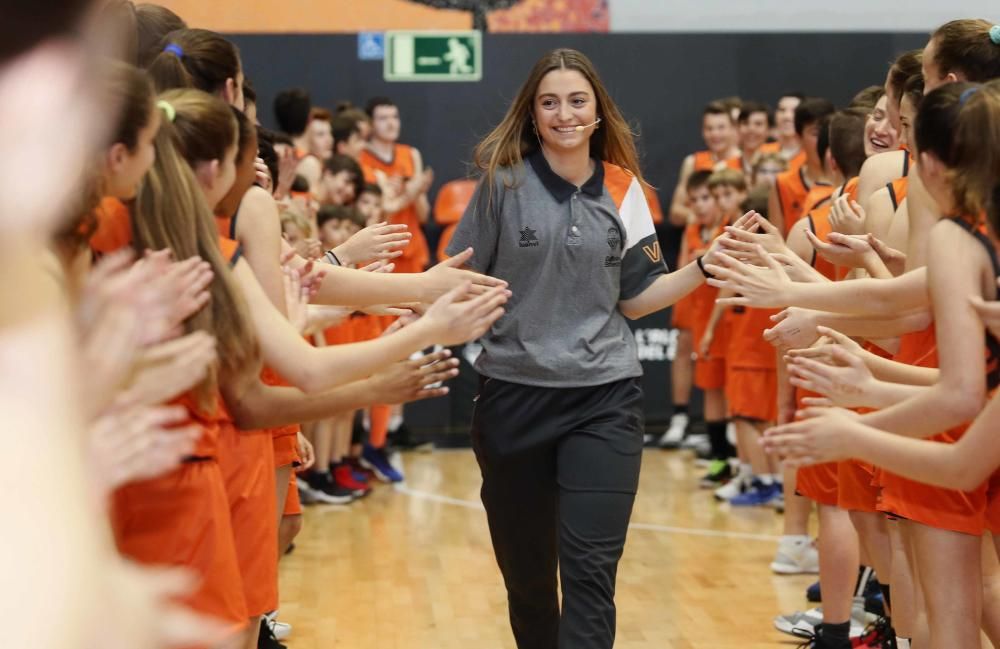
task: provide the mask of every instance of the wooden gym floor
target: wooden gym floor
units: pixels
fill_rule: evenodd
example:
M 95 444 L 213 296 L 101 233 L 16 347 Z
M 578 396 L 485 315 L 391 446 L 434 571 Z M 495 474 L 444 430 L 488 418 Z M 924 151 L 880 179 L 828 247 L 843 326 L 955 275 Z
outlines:
M 304 528 L 293 553 L 281 563 L 281 620 L 293 624 L 293 634 L 286 642 L 291 649 L 515 649 L 507 620 L 505 594 L 492 554 L 485 517 L 478 500 L 479 473 L 471 450 L 441 450 L 428 454 L 405 454 L 402 459 L 407 481 L 402 489 L 381 485 L 365 500 L 347 507 L 307 505 Z M 775 576 L 768 570 L 781 529 L 781 516 L 766 508 L 734 509 L 714 503 L 710 492 L 696 488 L 700 473 L 686 453 L 649 450 L 645 454 L 640 487 L 625 552 L 619 568 L 617 649 L 770 649 L 797 646 L 795 639 L 773 630 L 772 617 L 808 607 L 803 593 L 815 576 Z

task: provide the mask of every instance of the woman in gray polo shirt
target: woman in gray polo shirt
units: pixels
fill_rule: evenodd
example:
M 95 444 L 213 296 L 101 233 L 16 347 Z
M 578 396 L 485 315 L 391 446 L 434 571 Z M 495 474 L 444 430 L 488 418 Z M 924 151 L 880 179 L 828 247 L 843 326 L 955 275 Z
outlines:
M 473 445 L 483 478 L 482 493 L 495 553 L 507 588 L 511 623 L 519 649 L 611 649 L 615 631 L 615 577 L 638 484 L 643 438 L 641 373 L 636 344 L 625 318 L 637 318 L 669 306 L 705 281 L 700 259 L 668 275 L 644 193 L 631 130 L 599 79 L 591 62 L 580 52 L 561 48 L 538 61 L 503 120 L 476 149 L 476 162 L 485 174 L 447 250 L 452 255 L 472 246 L 471 268 L 507 281 L 513 293 L 506 313 L 482 340 L 483 350 L 476 365 L 481 377 L 472 426 Z M 557 591 L 557 567 L 563 594 L 561 614 Z

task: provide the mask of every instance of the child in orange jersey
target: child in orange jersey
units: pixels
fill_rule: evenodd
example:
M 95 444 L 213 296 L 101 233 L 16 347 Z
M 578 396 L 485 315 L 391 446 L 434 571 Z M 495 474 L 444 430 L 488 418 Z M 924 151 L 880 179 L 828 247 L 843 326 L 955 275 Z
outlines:
M 773 113 L 770 107 L 760 102 L 748 101 L 743 103 L 739 113 L 738 124 L 738 130 L 740 137 L 740 155 L 742 163 L 742 171 L 749 180 L 761 155 L 767 153 L 780 153 L 780 144 L 776 142 L 766 142 L 774 122 Z
M 711 102 L 704 109 L 702 119 L 702 136 L 708 149 L 690 154 L 683 160 L 670 207 L 669 223 L 679 227 L 686 226 L 693 218 L 690 207 L 686 204 L 687 180 L 694 171 L 713 171 L 723 167 L 740 169 L 742 165 L 738 147 L 734 144 L 737 138 L 736 123 L 729 108 L 721 102 Z
M 405 224 L 414 237 L 403 256 L 396 260 L 396 272 L 412 273 L 424 271 L 430 260 L 429 249 L 423 232 L 430 210 L 427 193 L 433 178 L 432 170 L 425 166 L 420 151 L 413 147 L 399 143 L 401 124 L 399 108 L 388 97 L 376 97 L 367 102 L 366 112 L 371 120 L 372 132 L 367 147 L 360 154 L 359 161 L 365 171 L 365 180 L 379 184 L 383 192 L 383 210 L 390 223 Z
M 713 318 L 716 311 L 715 299 L 717 291 L 708 290 L 704 292 L 697 303 L 694 320 L 696 359 L 694 384 L 705 392 L 705 423 L 710 444 L 712 461 L 701 483 L 705 488 L 719 488 L 734 475 L 729 460 L 736 454 L 727 436 L 728 421 L 725 390 L 726 382 L 726 353 L 729 343 L 729 323 L 720 321 L 721 312 Z M 712 174 L 707 183 L 718 210 L 720 228 L 733 222 L 739 217 L 741 205 L 746 198 L 747 186 L 743 174 L 733 169 L 723 169 Z
M 671 385 L 673 401 L 673 413 L 667 430 L 657 443 L 663 448 L 678 448 L 684 440 L 689 424 L 689 405 L 694 366 L 693 317 L 698 300 L 696 292 L 678 301 L 672 308 L 672 327 L 678 330 L 675 357 L 671 365 Z M 690 206 L 695 220 L 685 227 L 676 267 L 682 267 L 703 253 L 711 239 L 703 239 L 716 228 L 720 219 L 718 206 L 707 185 L 712 172 L 703 170 L 692 173 L 687 181 L 687 202 Z M 688 437 L 685 446 L 707 454 L 709 450 L 707 434 L 695 433 Z
M 317 478 L 317 473 L 328 478 L 337 493 L 360 498 L 371 492 L 371 486 L 359 475 L 355 476 L 349 461 L 355 412 L 345 412 L 325 422 L 330 428 L 332 442 L 316 454 L 316 468 L 303 476 L 314 489 L 321 483 L 322 478 Z M 321 239 L 326 248 L 336 248 L 362 229 L 365 224 L 364 216 L 356 208 L 347 206 L 324 206 L 318 214 Z M 368 339 L 359 330 L 360 323 L 364 322 L 360 316 L 352 316 L 342 324 L 328 329 L 322 334 L 327 345 L 343 344 Z
M 823 173 L 823 165 L 816 148 L 820 120 L 834 111 L 834 107 L 827 99 L 809 98 L 800 103 L 795 110 L 795 130 L 802 143 L 802 149 L 805 159 L 801 166 L 791 165 L 789 170 L 777 177 L 769 202 L 769 213 L 771 221 L 786 233 L 791 227 L 804 213 L 808 193 L 816 186 L 829 186 Z
M 786 92 L 778 98 L 775 111 L 773 137 L 778 147 L 778 151 L 789 167 L 799 166 L 805 162 L 801 149 L 801 139 L 795 128 L 795 110 L 805 97 L 801 92 Z
M 763 331 L 772 324 L 770 318 L 776 311 L 772 309 L 758 309 L 742 307 L 727 308 L 716 304 L 709 327 L 713 330 L 722 318 L 729 330 L 729 343 L 725 352 L 726 372 L 726 399 L 729 416 L 736 430 L 739 471 L 730 482 L 716 490 L 715 496 L 718 500 L 727 501 L 736 506 L 756 506 L 773 504 L 781 500 L 782 484 L 775 467 L 763 451 L 759 438 L 765 427 L 776 420 L 776 385 L 775 350 L 763 337 Z M 745 211 L 756 211 L 766 219 L 767 188 L 758 188 L 752 192 L 739 209 Z M 726 203 L 726 198 L 720 195 L 719 199 Z

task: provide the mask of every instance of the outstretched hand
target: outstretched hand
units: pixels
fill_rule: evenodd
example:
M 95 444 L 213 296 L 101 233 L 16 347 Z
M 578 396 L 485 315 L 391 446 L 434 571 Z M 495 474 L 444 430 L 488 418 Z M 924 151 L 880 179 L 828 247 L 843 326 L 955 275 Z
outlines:
M 480 295 L 496 287 L 507 288 L 506 281 L 471 271 L 461 269 L 472 257 L 474 249 L 468 248 L 422 273 L 423 291 L 421 302 L 429 303 L 433 302 L 443 295 L 466 282 L 471 284 L 469 291 L 471 295 Z
M 724 253 L 716 254 L 716 263 L 706 265 L 706 271 L 714 276 L 707 283 L 712 286 L 731 291 L 737 295 L 732 297 L 719 299 L 717 303 L 729 306 L 749 306 L 759 308 L 778 308 L 788 306 L 787 293 L 792 283 L 782 265 L 764 250 L 761 246 L 757 246 L 758 255 L 764 260 L 766 267 L 750 266 Z
M 762 441 L 766 451 L 782 458 L 788 466 L 797 467 L 852 458 L 852 436 L 859 427 L 864 427 L 857 420 L 857 415 L 850 411 L 838 408 L 810 407 L 797 413 L 801 420 L 767 429 Z
M 481 337 L 504 312 L 503 306 L 511 295 L 510 291 L 499 285 L 473 298 L 470 291 L 472 285 L 465 283 L 453 289 L 434 302 L 421 318 L 425 325 L 432 328 L 434 343 L 446 346 L 458 345 Z
M 431 387 L 458 376 L 458 360 L 451 358 L 451 351 L 446 349 L 412 360 L 408 360 L 395 363 L 374 375 L 368 380 L 371 391 L 372 403 L 397 404 L 438 397 L 446 395 L 450 389 L 446 387 Z

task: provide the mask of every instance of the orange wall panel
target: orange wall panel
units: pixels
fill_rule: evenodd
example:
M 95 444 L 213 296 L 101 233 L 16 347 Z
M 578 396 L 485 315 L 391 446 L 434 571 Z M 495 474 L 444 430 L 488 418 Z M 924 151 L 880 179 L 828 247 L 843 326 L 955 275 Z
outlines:
M 380 31 L 392 29 L 471 29 L 471 16 L 469 12 L 437 9 L 402 0 L 152 0 L 169 8 L 185 19 L 189 25 L 228 33 L 250 32 L 267 33 L 311 32 L 316 33 L 337 32 Z

